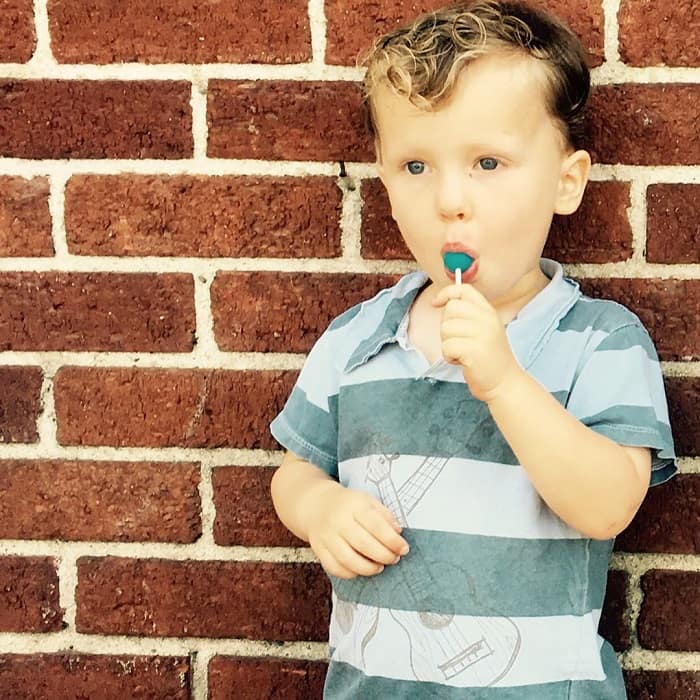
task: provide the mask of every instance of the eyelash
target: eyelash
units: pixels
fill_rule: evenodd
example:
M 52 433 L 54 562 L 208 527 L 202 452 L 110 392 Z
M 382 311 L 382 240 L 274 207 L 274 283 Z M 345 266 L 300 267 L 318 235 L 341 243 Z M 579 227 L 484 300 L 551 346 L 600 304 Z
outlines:
M 479 159 L 477 163 L 481 164 L 485 161 L 490 161 L 494 163 L 496 167 L 485 169 L 487 168 L 482 169 L 486 172 L 492 172 L 498 169 L 499 166 L 503 164 L 496 158 L 492 157 L 485 157 Z M 421 161 L 408 161 L 403 166 L 407 173 L 411 175 L 419 175 L 423 174 L 424 170 L 417 173 L 411 172 L 410 167 L 413 164 L 419 164 L 425 167 L 425 163 Z

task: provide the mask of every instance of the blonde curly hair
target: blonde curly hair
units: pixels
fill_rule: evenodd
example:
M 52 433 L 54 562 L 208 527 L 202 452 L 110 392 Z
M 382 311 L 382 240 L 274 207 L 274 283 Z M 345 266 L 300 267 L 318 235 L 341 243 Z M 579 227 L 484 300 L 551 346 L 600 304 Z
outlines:
M 495 52 L 525 55 L 542 62 L 545 67 L 546 82 L 544 92 L 548 111 L 560 130 L 568 146 L 574 149 L 580 148 L 584 137 L 584 109 L 590 90 L 590 74 L 584 50 L 578 38 L 563 22 L 549 14 L 520 2 L 508 2 L 496 0 L 481 0 L 474 2 L 464 2 L 421 15 L 411 24 L 394 30 L 377 39 L 360 61 L 360 66 L 367 68 L 363 85 L 363 108 L 366 123 L 372 135 L 377 136 L 373 102 L 378 86 L 387 86 L 419 108 L 433 110 L 450 97 L 463 68 L 478 57 Z

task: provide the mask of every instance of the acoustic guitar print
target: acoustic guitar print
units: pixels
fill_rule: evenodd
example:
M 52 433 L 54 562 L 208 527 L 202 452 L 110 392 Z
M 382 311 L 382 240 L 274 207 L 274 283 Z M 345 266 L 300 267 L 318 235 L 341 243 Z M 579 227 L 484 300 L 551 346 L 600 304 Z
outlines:
M 436 597 L 436 591 L 440 590 L 437 580 L 464 581 L 465 595 L 475 596 L 473 581 L 467 572 L 448 561 L 432 561 L 414 542 L 408 560 L 396 566 L 402 578 L 401 593 L 408 592 L 413 607 L 412 611 L 390 610 L 390 614 L 406 633 L 410 648 L 410 664 L 416 680 L 443 683 L 463 673 L 469 678 L 469 685 L 486 686 L 493 685 L 504 677 L 512 666 L 519 652 L 521 641 L 519 629 L 511 619 L 499 615 L 482 603 L 477 606 L 484 611 L 483 617 L 454 617 L 449 599 Z M 406 509 L 391 476 L 391 465 L 399 456 L 380 454 L 368 458 L 367 479 L 374 483 L 384 504 L 392 511 L 402 528 L 409 527 Z M 403 490 L 410 504 L 415 505 L 430 487 L 450 459 L 443 457 L 427 457 L 410 479 L 410 488 Z M 363 650 L 376 632 L 377 620 L 363 639 Z M 437 609 L 443 612 L 423 612 Z

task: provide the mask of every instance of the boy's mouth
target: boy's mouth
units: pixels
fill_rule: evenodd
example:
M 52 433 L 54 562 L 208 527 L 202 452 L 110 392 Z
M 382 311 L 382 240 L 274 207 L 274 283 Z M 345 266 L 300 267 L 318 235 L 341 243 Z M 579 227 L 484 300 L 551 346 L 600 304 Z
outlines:
M 464 283 L 471 281 L 476 275 L 478 268 L 478 262 L 476 258 L 476 254 L 472 251 L 459 244 L 445 244 L 441 251 L 446 275 L 454 281 L 458 268 L 461 275 L 461 281 Z

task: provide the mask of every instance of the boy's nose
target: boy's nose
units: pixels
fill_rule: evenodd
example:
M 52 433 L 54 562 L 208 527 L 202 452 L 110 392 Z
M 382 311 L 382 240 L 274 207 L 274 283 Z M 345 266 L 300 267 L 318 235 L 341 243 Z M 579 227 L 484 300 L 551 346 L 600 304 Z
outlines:
M 437 196 L 437 206 L 440 217 L 447 220 L 462 219 L 470 217 L 471 210 L 465 185 L 460 178 L 451 178 L 443 180 L 439 185 Z

